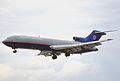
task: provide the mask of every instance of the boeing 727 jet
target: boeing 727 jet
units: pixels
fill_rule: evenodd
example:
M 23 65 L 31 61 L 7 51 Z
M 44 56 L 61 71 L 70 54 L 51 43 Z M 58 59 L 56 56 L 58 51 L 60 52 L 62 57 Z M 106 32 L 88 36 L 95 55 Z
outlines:
M 66 57 L 70 56 L 70 54 L 80 54 L 88 52 L 98 51 L 98 48 L 95 47 L 101 45 L 102 42 L 104 42 L 112 40 L 113 39 L 99 40 L 101 37 L 101 36 L 106 35 L 106 32 L 112 32 L 112 31 L 108 31 L 102 32 L 95 30 L 93 31 L 92 32 L 92 33 L 85 38 L 79 37 L 73 37 L 73 41 L 60 40 L 54 39 L 43 38 L 39 37 L 23 36 L 13 36 L 9 37 L 3 41 L 3 45 L 4 44 L 7 46 L 12 48 L 13 49 L 14 49 L 13 53 L 16 53 L 18 48 L 27 49 L 40 50 L 40 53 L 37 55 L 52 56 L 52 59 L 57 59 L 57 56 L 61 55 L 61 53 L 64 53 Z M 116 30 L 112 30 L 114 31 Z

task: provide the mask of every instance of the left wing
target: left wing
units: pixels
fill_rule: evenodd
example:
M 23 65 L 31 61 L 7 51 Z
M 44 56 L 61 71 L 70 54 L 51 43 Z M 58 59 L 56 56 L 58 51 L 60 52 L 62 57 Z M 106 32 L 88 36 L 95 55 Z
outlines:
M 96 46 L 101 45 L 102 41 L 103 42 L 109 41 L 114 39 L 108 39 L 106 40 L 96 41 L 84 43 L 73 44 L 61 45 L 51 45 L 50 48 L 56 50 L 63 50 L 76 48 L 80 47 L 84 47 L 88 46 L 88 47 L 92 46 Z

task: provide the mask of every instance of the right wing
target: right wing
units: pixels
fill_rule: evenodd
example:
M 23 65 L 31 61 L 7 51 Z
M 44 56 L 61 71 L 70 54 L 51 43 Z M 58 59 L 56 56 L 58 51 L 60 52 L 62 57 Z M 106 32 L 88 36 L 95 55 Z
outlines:
M 108 39 L 106 40 L 96 41 L 84 43 L 73 44 L 61 45 L 51 45 L 50 48 L 56 50 L 62 50 L 73 49 L 81 47 L 85 47 L 88 46 L 86 47 L 95 46 L 101 45 L 102 41 L 103 42 L 109 41 L 114 39 Z

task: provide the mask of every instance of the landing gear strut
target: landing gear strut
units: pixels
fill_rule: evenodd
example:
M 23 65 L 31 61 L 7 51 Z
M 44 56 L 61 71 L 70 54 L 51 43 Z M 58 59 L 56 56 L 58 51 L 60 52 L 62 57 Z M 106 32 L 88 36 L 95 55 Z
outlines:
M 17 53 L 17 50 L 14 49 L 13 53 Z
M 57 57 L 54 53 L 52 57 L 53 61 L 55 59 L 57 59 Z

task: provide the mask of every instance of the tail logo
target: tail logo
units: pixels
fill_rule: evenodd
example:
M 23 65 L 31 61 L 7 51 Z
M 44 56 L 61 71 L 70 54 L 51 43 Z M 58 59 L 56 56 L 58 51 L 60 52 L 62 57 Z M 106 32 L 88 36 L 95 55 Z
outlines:
M 95 34 L 93 37 L 93 40 L 96 40 L 97 36 Z

